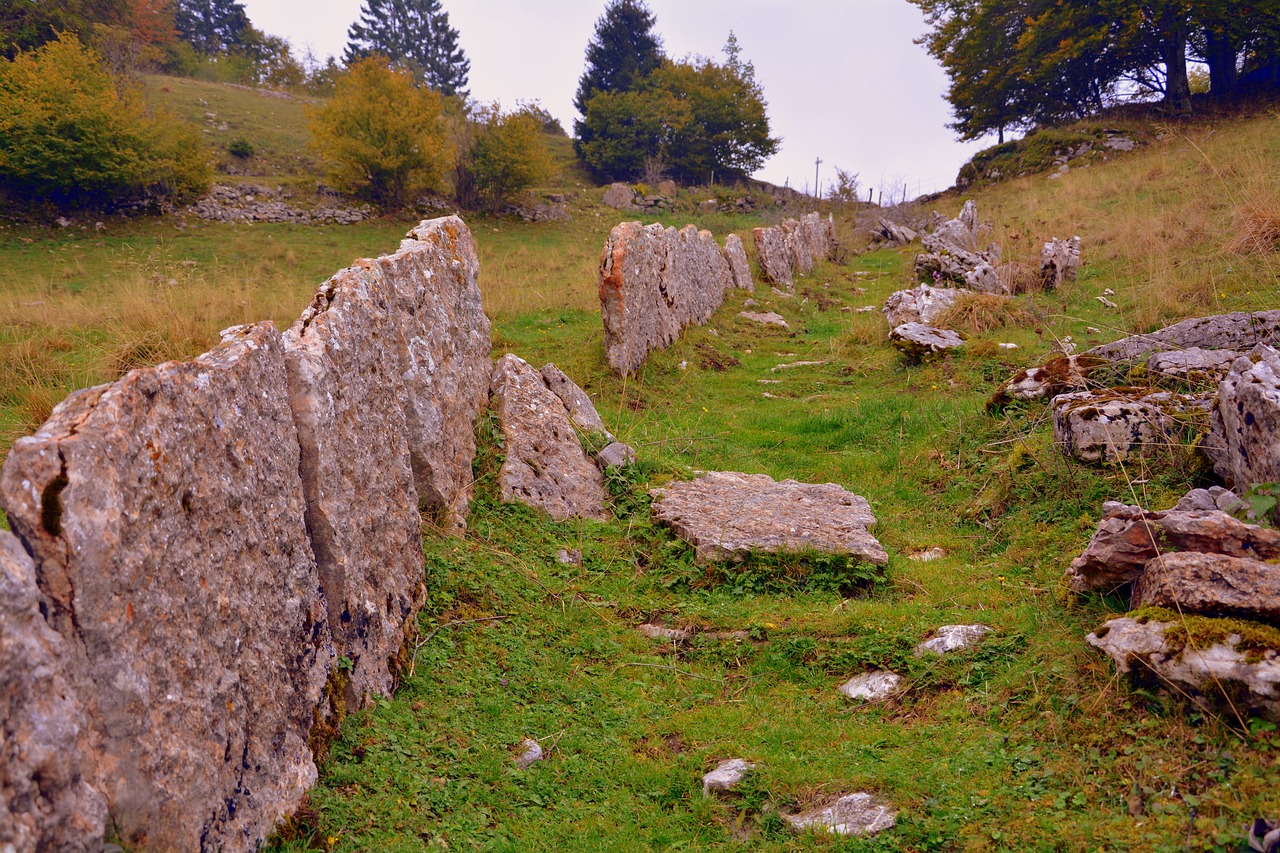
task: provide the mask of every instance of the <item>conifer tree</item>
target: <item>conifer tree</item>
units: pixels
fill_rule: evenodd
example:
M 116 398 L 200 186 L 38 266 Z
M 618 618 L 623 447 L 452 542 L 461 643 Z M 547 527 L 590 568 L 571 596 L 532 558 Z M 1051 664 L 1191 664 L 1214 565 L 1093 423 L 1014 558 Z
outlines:
M 388 57 L 396 67 L 409 71 L 420 82 L 446 96 L 466 96 L 470 63 L 458 42 L 458 31 L 449 25 L 448 14 L 443 10 L 440 0 L 364 0 L 359 18 L 349 29 L 344 61 L 349 65 L 366 56 L 378 54 Z
M 243 4 L 234 0 L 178 0 L 175 13 L 175 24 L 178 31 L 199 53 L 209 56 L 225 53 L 242 44 L 244 36 L 249 26 L 249 20 Z
M 661 39 L 653 31 L 657 19 L 643 0 L 610 0 L 596 24 L 595 33 L 586 50 L 586 67 L 580 79 L 574 102 L 581 118 L 575 121 L 575 148 L 581 157 L 584 146 L 594 140 L 594 123 L 588 121 L 588 103 L 598 94 L 619 94 L 636 90 L 642 82 L 661 66 L 663 59 Z

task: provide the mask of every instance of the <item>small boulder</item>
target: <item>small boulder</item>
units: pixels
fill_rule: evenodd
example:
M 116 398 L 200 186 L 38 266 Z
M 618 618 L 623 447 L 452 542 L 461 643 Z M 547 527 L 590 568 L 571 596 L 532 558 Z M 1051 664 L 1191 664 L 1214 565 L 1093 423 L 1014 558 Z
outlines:
M 544 751 L 540 744 L 535 740 L 531 738 L 526 738 L 521 742 L 520 747 L 521 751 L 515 760 L 516 765 L 521 769 L 525 769 L 544 759 Z
M 958 297 L 967 292 L 963 289 L 945 288 L 937 288 L 924 284 L 911 289 L 893 292 L 887 300 L 882 310 L 892 329 L 907 323 L 919 323 L 931 325 L 955 304 Z
M 1055 442 L 1066 454 L 1082 461 L 1116 463 L 1135 455 L 1149 456 L 1164 452 L 1178 443 L 1182 425 L 1177 418 L 1198 407 L 1205 408 L 1208 403 L 1169 392 L 1134 389 L 1128 391 L 1113 390 L 1100 392 L 1087 391 L 1058 395 L 1051 403 Z
M 956 332 L 938 329 L 921 323 L 907 323 L 894 328 L 890 333 L 890 342 L 910 362 L 922 362 L 948 353 L 953 350 L 963 347 L 964 341 Z
M 829 806 L 812 809 L 797 815 L 784 817 L 795 831 L 824 830 L 835 835 L 856 836 L 871 836 L 890 828 L 896 824 L 896 811 L 889 805 L 869 794 L 860 792 L 841 796 Z
M 873 670 L 854 677 L 839 687 L 839 692 L 851 699 L 869 702 L 878 702 L 889 699 L 899 693 L 904 677 L 889 671 Z
M 702 776 L 703 790 L 703 796 L 708 797 L 732 793 L 747 777 L 754 770 L 755 765 L 742 759 L 732 759 L 720 763 L 714 770 Z
M 1041 254 L 1041 267 L 1040 271 L 1042 287 L 1046 290 L 1054 290 L 1066 283 L 1076 280 L 1081 261 L 1081 239 L 1076 236 L 1068 240 L 1055 238 L 1044 244 Z
M 786 329 L 790 328 L 786 320 L 780 315 L 774 312 L 766 312 L 762 313 L 743 311 L 738 313 L 738 318 L 760 325 L 772 326 Z
M 631 186 L 624 183 L 613 183 L 606 191 L 602 200 L 605 205 L 614 209 L 627 211 L 640 209 L 635 203 L 635 193 Z
M 596 455 L 596 463 L 603 470 L 634 464 L 637 458 L 634 449 L 625 443 L 614 441 L 608 445 Z
M 1206 447 L 1213 462 L 1215 472 L 1230 485 L 1242 489 L 1256 483 L 1280 482 L 1280 444 L 1275 439 L 1280 433 L 1280 352 L 1269 346 L 1260 346 L 1255 349 L 1253 358 L 1243 357 L 1236 360 L 1220 385 L 1213 413 L 1213 435 L 1215 447 Z
M 953 651 L 970 648 L 978 644 L 983 636 L 991 632 L 991 628 L 981 625 L 947 625 L 937 629 L 934 637 L 927 641 L 920 643 L 916 648 L 917 657 L 928 653 L 943 655 Z
M 1280 567 L 1252 559 L 1194 552 L 1177 552 L 1161 555 L 1148 561 L 1134 585 L 1132 603 L 1133 608 L 1153 606 L 1210 616 L 1231 616 L 1280 624 Z

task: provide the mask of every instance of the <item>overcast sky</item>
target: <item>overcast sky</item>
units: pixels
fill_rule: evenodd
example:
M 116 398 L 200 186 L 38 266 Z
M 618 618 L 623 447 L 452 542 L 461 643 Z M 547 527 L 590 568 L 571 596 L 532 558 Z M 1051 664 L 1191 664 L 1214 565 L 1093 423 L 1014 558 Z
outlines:
M 908 187 L 911 196 L 950 186 L 961 163 L 985 144 L 960 144 L 945 125 L 951 118 L 944 96 L 946 75 L 914 40 L 926 29 L 919 9 L 902 0 L 648 0 L 669 56 L 697 53 L 723 61 L 721 50 L 731 29 L 736 33 L 745 58 L 753 62 L 768 103 L 773 134 L 783 138 L 781 151 L 756 174 L 758 178 L 803 189 L 814 185 L 815 159 L 821 158 L 820 181 L 825 188 L 834 177 L 834 166 L 859 174 L 862 187 Z M 538 100 L 571 132 L 575 111 L 571 103 L 583 66 L 585 48 L 606 0 L 442 0 L 471 64 L 470 89 L 473 98 L 513 105 L 518 100 Z M 299 54 L 309 45 L 318 56 L 342 55 L 348 26 L 357 18 L 362 0 L 242 0 L 255 27 L 290 40 Z

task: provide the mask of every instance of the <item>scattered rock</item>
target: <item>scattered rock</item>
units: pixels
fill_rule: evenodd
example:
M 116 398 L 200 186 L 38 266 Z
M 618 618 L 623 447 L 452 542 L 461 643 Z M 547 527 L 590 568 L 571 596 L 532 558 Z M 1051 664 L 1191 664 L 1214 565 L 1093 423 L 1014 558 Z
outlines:
M 354 224 L 376 215 L 376 211 L 370 206 L 321 205 L 313 208 L 296 207 L 288 203 L 291 196 L 288 190 L 271 188 L 257 185 L 215 185 L 207 195 L 180 211 L 179 215 L 190 215 L 205 221 L 226 222 L 284 222 L 308 225 L 335 224 Z
M 1224 378 L 1237 358 L 1241 357 L 1242 353 L 1230 350 L 1209 350 L 1198 347 L 1192 347 L 1187 349 L 1153 353 L 1147 360 L 1147 372 L 1155 379 L 1163 378 L 1184 381 L 1203 381 L 1210 380 L 1217 382 Z
M 547 387 L 561 400 L 567 411 L 574 427 L 581 432 L 602 434 L 612 439 L 612 435 L 606 428 L 596 408 L 588 395 L 561 370 L 555 364 L 549 363 L 542 367 L 540 374 Z
M 954 305 L 957 298 L 968 291 L 950 288 L 934 288 L 924 283 L 915 288 L 894 292 L 887 300 L 882 310 L 888 321 L 890 329 L 909 323 L 917 323 L 931 325 Z
M 1250 350 L 1258 344 L 1277 345 L 1280 341 L 1280 309 L 1253 313 L 1239 312 L 1185 320 L 1155 332 L 1130 336 L 1092 349 L 1088 354 L 1112 361 L 1136 361 L 1153 353 L 1174 350 L 1186 350 L 1193 347 L 1232 350 L 1242 352 Z
M 693 635 L 688 631 L 680 629 L 663 627 L 655 624 L 646 623 L 638 626 L 639 633 L 649 639 L 682 643 L 689 641 Z
M 1054 290 L 1068 282 L 1075 281 L 1081 262 L 1081 238 L 1076 236 L 1068 240 L 1054 239 L 1044 244 L 1041 254 L 1041 267 L 1040 271 L 1042 287 L 1046 290 Z
M 702 777 L 704 797 L 732 793 L 746 778 L 755 767 L 755 765 L 742 759 L 731 759 L 721 763 L 715 769 Z
M 940 547 L 934 547 L 926 550 L 914 552 L 907 555 L 910 560 L 922 562 L 929 562 L 944 558 L 946 554 L 945 550 Z
M 1214 470 L 1227 484 L 1242 490 L 1253 484 L 1280 482 L 1280 444 L 1276 441 L 1280 432 L 1280 353 L 1267 344 L 1256 348 L 1252 357 L 1238 358 L 1219 387 L 1217 402 L 1213 410 L 1212 440 L 1205 443 L 1206 450 L 1214 464 Z
M 556 556 L 557 562 L 563 565 L 568 565 L 581 566 L 583 561 L 583 555 L 580 549 L 562 549 L 557 552 Z
M 1237 511 L 1247 507 L 1233 491 L 1217 486 L 1206 489 L 1193 489 L 1183 496 L 1172 509 L 1176 511 L 1211 511 L 1216 510 L 1235 515 Z
M 975 203 L 968 199 L 956 219 L 943 221 L 930 233 L 923 236 L 922 241 L 925 252 L 915 257 L 914 272 L 920 281 L 944 281 L 963 284 L 972 289 L 992 293 L 1001 292 L 1005 289 L 993 270 L 1001 255 L 1000 246 L 993 244 L 983 251 L 978 248 L 981 235 L 990 228 L 979 224 Z
M 1043 366 L 1028 369 L 1015 375 L 991 397 L 987 404 L 988 411 L 997 412 L 1013 401 L 1027 401 L 1057 396 L 1065 392 L 1082 389 L 1088 386 L 1091 377 L 1096 370 L 1107 363 L 1102 359 L 1087 355 L 1058 355 L 1050 358 Z
M 907 323 L 894 328 L 890 333 L 890 343 L 901 352 L 909 362 L 922 362 L 939 356 L 964 346 L 964 342 L 960 335 L 952 331 L 939 329 L 920 323 Z
M 919 238 L 918 232 L 906 225 L 890 222 L 882 217 L 877 220 L 876 227 L 872 228 L 870 232 L 873 241 L 886 244 L 891 247 L 905 246 Z
M 615 441 L 608 445 L 596 455 L 596 464 L 604 470 L 630 465 L 636 463 L 636 454 L 633 448 L 624 443 Z
M 1054 397 L 1051 404 L 1055 442 L 1066 454 L 1082 461 L 1116 463 L 1135 455 L 1153 455 L 1167 452 L 1179 443 L 1183 426 L 1179 419 L 1196 409 L 1208 409 L 1208 402 L 1164 391 L 1145 389 L 1114 389 L 1101 392 L 1087 391 L 1064 394 Z
M 786 329 L 790 327 L 786 320 L 779 314 L 772 312 L 761 313 L 742 311 L 737 316 L 742 319 L 761 325 L 765 325 L 778 327 Z
M 821 366 L 827 363 L 824 361 L 813 361 L 800 361 L 789 363 L 779 364 L 771 368 L 771 372 L 775 372 L 792 369 L 813 366 Z
M 516 765 L 521 769 L 526 769 L 534 764 L 543 760 L 544 756 L 544 752 L 541 746 L 536 740 L 529 738 L 525 738 L 520 745 L 521 752 L 515 759 Z
M 893 697 L 900 691 L 903 680 L 902 676 L 889 671 L 875 670 L 854 677 L 838 688 L 840 693 L 851 699 L 869 702 L 879 702 Z
M 1132 607 L 1156 606 L 1208 616 L 1230 616 L 1280 624 L 1280 567 L 1252 559 L 1194 552 L 1177 552 L 1160 555 L 1148 561 L 1133 587 Z
M 605 205 L 615 209 L 628 211 L 640 209 L 634 202 L 636 194 L 630 186 L 624 183 L 613 183 L 605 192 L 602 200 Z
M 1246 645 L 1239 634 L 1229 633 L 1221 639 L 1188 644 L 1184 632 L 1178 624 L 1124 617 L 1109 621 L 1087 637 L 1087 642 L 1103 651 L 1113 659 L 1121 673 L 1133 672 L 1141 678 L 1150 674 L 1179 694 L 1212 711 L 1223 711 L 1225 690 L 1234 712 L 1255 714 L 1280 723 L 1280 651 L 1274 648 L 1259 649 L 1253 644 Z
M 867 793 L 854 793 L 839 797 L 832 805 L 785 818 L 796 831 L 820 829 L 833 834 L 851 836 L 870 836 L 893 827 L 896 823 L 896 810 Z
M 714 471 L 689 482 L 675 482 L 666 487 L 653 490 L 652 518 L 673 528 L 677 535 L 695 547 L 699 560 L 726 560 L 750 553 L 801 552 L 811 550 L 859 557 L 877 565 L 886 565 L 888 555 L 867 529 L 877 522 L 866 500 L 834 484 L 814 485 L 788 480 L 776 482 L 767 476 Z
M 741 239 L 735 234 L 729 234 L 726 238 L 723 253 L 730 269 L 733 287 L 749 291 L 753 290 L 754 286 L 746 253 Z
M 990 632 L 991 628 L 981 625 L 947 625 L 937 629 L 933 638 L 920 644 L 916 648 L 917 657 L 927 653 L 943 655 L 953 651 L 970 648 L 978 644 L 983 636 Z

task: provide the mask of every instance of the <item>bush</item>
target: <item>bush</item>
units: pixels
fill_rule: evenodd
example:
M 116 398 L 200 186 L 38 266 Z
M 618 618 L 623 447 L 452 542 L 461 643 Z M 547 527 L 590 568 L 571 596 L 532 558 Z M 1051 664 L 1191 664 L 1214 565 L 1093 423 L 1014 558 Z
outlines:
M 495 106 L 481 114 L 478 128 L 469 151 L 464 154 L 467 169 L 473 177 L 475 187 L 484 197 L 489 210 L 495 213 L 500 211 L 507 198 L 547 177 L 551 170 L 551 163 L 540 120 L 527 109 L 505 115 Z
M 228 144 L 228 153 L 232 156 L 237 158 L 246 159 L 253 157 L 255 152 L 253 145 L 248 141 L 242 138 L 237 138 Z
M 415 87 L 411 74 L 391 69 L 385 57 L 371 56 L 354 63 L 336 82 L 334 96 L 311 116 L 312 147 L 329 165 L 329 179 L 341 191 L 356 195 L 387 208 L 400 208 L 423 190 L 437 187 L 448 158 L 442 100 L 437 93 Z
M 140 201 L 182 203 L 206 191 L 212 175 L 207 154 L 196 130 L 165 113 L 150 108 L 137 87 L 113 81 L 98 55 L 84 47 L 74 36 L 64 35 L 53 42 L 0 63 L 0 188 L 12 197 L 71 205 L 96 205 Z

